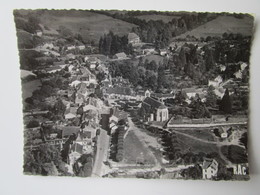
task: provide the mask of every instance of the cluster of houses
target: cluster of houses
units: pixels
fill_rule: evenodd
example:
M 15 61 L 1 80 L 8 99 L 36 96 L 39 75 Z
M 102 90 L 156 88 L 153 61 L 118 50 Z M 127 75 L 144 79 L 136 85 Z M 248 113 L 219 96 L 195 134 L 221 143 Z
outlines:
M 68 99 L 62 99 L 63 104 L 67 107 L 64 113 L 64 120 L 56 127 L 62 131 L 62 137 L 63 143 L 74 135 L 75 139 L 69 144 L 68 161 L 71 170 L 72 166 L 82 154 L 89 153 L 94 154 L 97 136 L 100 129 L 106 130 L 109 134 L 113 134 L 117 129 L 121 120 L 125 121 L 125 128 L 127 128 L 128 114 L 125 110 L 125 106 L 127 102 L 133 110 L 137 110 L 142 115 L 142 119 L 148 124 L 155 122 L 169 122 L 171 118 L 169 111 L 169 105 L 164 102 L 175 98 L 176 93 L 181 92 L 184 97 L 186 102 L 190 104 L 192 99 L 198 96 L 202 102 L 206 102 L 207 88 L 197 87 L 185 88 L 167 93 L 156 93 L 148 89 L 144 89 L 140 87 L 134 88 L 128 80 L 121 77 L 112 78 L 109 72 L 107 64 L 111 61 L 116 60 L 125 60 L 130 58 L 123 52 L 115 54 L 112 59 L 100 54 L 84 55 L 74 53 L 73 50 L 83 50 L 87 47 L 82 44 L 72 45 L 68 45 L 62 48 L 53 41 L 44 43 L 36 47 L 35 50 L 40 52 L 45 55 L 38 60 L 48 61 L 46 59 L 55 59 L 52 66 L 42 68 L 46 73 L 53 74 L 66 69 L 70 74 L 69 79 L 69 89 L 59 91 L 60 98 L 65 93 Z M 170 53 L 166 48 L 156 52 L 153 45 L 142 43 L 139 36 L 134 33 L 128 33 L 128 43 L 133 45 L 135 53 L 142 55 L 158 54 L 162 56 L 166 56 Z M 209 80 L 208 86 L 213 86 L 215 94 L 221 99 L 224 94 L 224 89 L 228 86 L 237 84 L 233 79 L 224 81 L 220 75 L 213 80 Z M 216 176 L 218 171 L 218 162 L 213 159 L 204 159 L 202 166 L 202 175 L 203 179 L 210 179 Z M 241 78 L 247 67 L 247 64 L 241 64 L 240 68 L 235 74 L 235 78 Z M 50 33 L 56 33 L 46 29 L 41 25 L 42 30 L 36 32 L 37 37 Z M 219 133 L 222 139 L 230 137 L 227 129 Z M 101 81 L 97 79 L 97 73 L 102 73 L 106 76 Z M 99 98 L 95 95 L 97 89 L 99 87 L 103 98 Z M 222 65 L 219 70 L 224 71 L 226 67 Z M 173 50 L 178 50 L 179 46 L 174 46 Z M 55 135 L 51 140 L 56 140 Z

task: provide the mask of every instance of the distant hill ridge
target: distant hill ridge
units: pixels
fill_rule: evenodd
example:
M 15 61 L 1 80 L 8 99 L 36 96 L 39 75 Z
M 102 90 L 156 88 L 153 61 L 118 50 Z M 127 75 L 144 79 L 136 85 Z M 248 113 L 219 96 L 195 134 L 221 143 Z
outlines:
M 90 11 L 72 10 L 49 10 L 45 12 L 42 12 L 40 16 L 41 23 L 51 28 L 55 29 L 59 29 L 60 25 L 70 29 L 74 33 L 80 33 L 85 41 L 94 40 L 97 44 L 100 38 L 100 37 L 112 30 L 115 34 L 122 35 L 128 34 L 131 30 L 136 25 L 104 15 L 96 13 Z
M 246 14 L 243 18 L 239 18 L 232 16 L 218 16 L 217 18 L 210 21 L 190 31 L 184 33 L 174 38 L 175 39 L 182 38 L 186 38 L 186 36 L 193 36 L 197 38 L 203 37 L 205 38 L 208 36 L 222 36 L 224 32 L 228 33 L 232 33 L 235 34 L 240 33 L 240 34 L 248 36 L 248 35 L 252 35 L 253 20 L 251 16 L 247 15 Z

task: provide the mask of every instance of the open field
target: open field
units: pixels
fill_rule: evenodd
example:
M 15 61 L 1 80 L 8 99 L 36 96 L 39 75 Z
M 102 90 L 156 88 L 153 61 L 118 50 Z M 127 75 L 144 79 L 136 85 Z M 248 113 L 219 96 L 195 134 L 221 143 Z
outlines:
M 76 12 L 63 10 L 57 13 L 51 12 L 45 12 L 41 17 L 41 22 L 45 25 L 54 29 L 59 29 L 59 26 L 65 26 L 71 30 L 75 33 L 81 33 L 84 40 L 88 41 L 93 39 L 97 45 L 100 37 L 107 33 L 111 30 L 116 34 L 123 35 L 127 35 L 135 25 L 107 16 L 101 14 L 95 13 L 88 11 L 74 11 Z
M 16 32 L 18 39 L 17 38 L 18 42 L 18 46 L 20 47 L 26 45 L 32 45 L 32 41 L 33 37 L 32 34 L 29 33 L 23 30 L 19 30 L 18 32 L 17 30 L 17 34 Z
M 133 131 L 129 131 L 124 141 L 124 158 L 123 162 L 127 164 L 136 164 L 137 161 L 144 162 L 144 164 L 155 164 L 154 160 L 148 148 L 145 147 L 139 139 L 134 133 Z
M 206 141 L 215 141 L 214 136 L 210 131 L 211 130 L 207 130 L 203 129 L 205 130 L 201 130 L 193 131 L 195 130 L 190 130 L 180 131 L 183 133 L 189 135 L 191 135 L 197 138 L 202 139 Z
M 37 79 L 38 80 L 33 80 L 28 82 L 22 83 L 22 97 L 24 101 L 27 98 L 32 96 L 33 91 L 35 91 L 35 90 L 40 88 L 41 84 L 41 81 Z
M 180 38 L 184 38 L 188 35 L 198 37 L 196 38 L 211 36 L 222 36 L 223 33 L 239 33 L 243 35 L 250 35 L 252 34 L 251 30 L 253 26 L 253 20 L 248 16 L 243 17 L 245 18 L 239 19 L 232 16 L 220 16 L 215 19 L 206 23 L 206 24 L 200 26 L 192 30 L 178 36 L 173 39 Z
M 180 134 L 176 134 L 178 140 L 182 149 L 190 149 L 191 152 L 196 153 L 202 152 L 208 154 L 214 152 L 218 152 L 218 148 L 217 148 L 216 144 L 207 143 L 205 142 L 201 142 L 197 140 L 191 138 Z

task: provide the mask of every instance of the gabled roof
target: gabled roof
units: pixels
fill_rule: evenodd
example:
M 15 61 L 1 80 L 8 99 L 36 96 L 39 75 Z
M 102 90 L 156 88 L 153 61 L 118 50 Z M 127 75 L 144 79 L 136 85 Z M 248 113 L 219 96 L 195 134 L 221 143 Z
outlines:
M 108 57 L 102 54 L 92 54 L 90 55 L 86 55 L 87 58 L 94 57 L 95 57 L 100 60 L 102 61 L 106 61 L 108 58 Z
M 79 132 L 80 128 L 79 126 L 60 126 L 62 127 L 57 127 L 62 130 L 62 137 L 66 137 L 72 135 L 73 133 L 76 134 Z
M 146 97 L 143 102 L 143 105 L 147 105 L 153 108 L 157 108 L 155 109 L 162 108 L 167 108 L 163 105 L 164 104 L 159 101 L 151 97 Z
M 87 61 L 92 63 L 95 62 L 95 64 L 98 60 L 98 58 L 93 56 L 88 56 L 87 59 L 88 57 Z
M 76 91 L 82 94 L 85 94 L 87 91 L 87 84 L 83 82 L 79 84 L 78 87 L 78 91 Z
M 81 67 L 80 69 L 83 74 L 82 75 L 83 77 L 90 76 L 95 77 L 95 75 L 91 73 L 89 69 L 85 67 Z
M 90 126 L 86 126 L 83 130 L 84 133 L 86 137 L 90 139 L 91 138 L 96 136 L 96 129 Z
M 135 33 L 129 33 L 128 36 L 128 40 L 132 40 L 140 37 Z
M 76 115 L 71 113 L 68 113 L 65 115 L 65 119 L 71 119 L 76 117 Z
M 83 154 L 83 145 L 82 145 L 78 143 L 74 143 L 71 147 L 71 151 L 76 152 L 80 153 L 78 154 Z
M 60 70 L 63 68 L 59 65 L 56 65 L 45 69 L 48 73 L 48 71 Z
M 119 120 L 122 119 L 126 119 L 127 117 L 127 113 L 123 111 L 121 111 L 117 109 L 113 109 L 113 116 L 117 117 Z
M 76 107 L 71 107 L 67 109 L 66 108 L 65 115 L 70 113 L 74 115 L 76 115 L 76 113 L 78 108 Z
M 216 160 L 208 158 L 204 158 L 203 164 L 202 165 L 202 169 L 206 169 L 211 166 L 213 167 L 211 168 L 217 169 L 218 164 Z
M 75 58 L 75 55 L 71 53 L 70 53 L 65 56 L 68 58 Z
M 117 86 L 113 88 L 111 87 L 107 89 L 107 93 L 110 94 L 126 95 L 132 95 L 132 91 L 131 88 L 127 87 L 123 87 Z
M 159 98 L 172 98 L 174 95 L 170 93 L 166 94 L 158 93 L 152 93 L 151 96 Z
M 116 57 L 119 58 L 127 58 L 127 55 L 123 52 L 115 54 Z
M 138 90 L 136 93 L 136 95 L 144 96 L 145 95 L 145 91 L 143 90 Z
M 81 82 L 82 81 L 76 80 L 75 80 L 68 85 L 73 86 L 75 87 L 78 86 Z
M 95 69 L 96 68 L 96 64 L 91 64 L 90 67 L 91 69 Z
M 92 105 L 89 104 L 83 107 L 84 112 L 85 111 L 92 110 L 97 111 L 98 109 L 98 108 Z
M 65 65 L 66 64 L 64 60 L 60 61 L 53 62 L 54 65 Z

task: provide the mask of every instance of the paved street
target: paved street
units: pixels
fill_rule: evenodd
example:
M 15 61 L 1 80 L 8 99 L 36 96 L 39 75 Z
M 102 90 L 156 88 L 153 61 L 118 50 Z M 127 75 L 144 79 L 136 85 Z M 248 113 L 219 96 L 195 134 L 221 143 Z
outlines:
M 106 131 L 102 129 L 101 129 L 99 137 L 98 135 L 97 146 L 97 152 L 92 173 L 92 177 L 101 177 L 103 173 L 103 168 L 104 164 L 103 162 L 107 160 L 108 155 L 109 143 L 109 136 L 108 136 Z
M 230 123 L 227 122 L 223 123 L 218 123 L 202 124 L 172 124 L 167 127 L 170 128 L 206 128 L 213 127 L 224 126 L 239 125 L 247 125 L 247 122 L 242 122 Z M 156 128 L 156 125 L 152 125 L 155 126 Z M 158 127 L 160 127 L 159 125 Z

